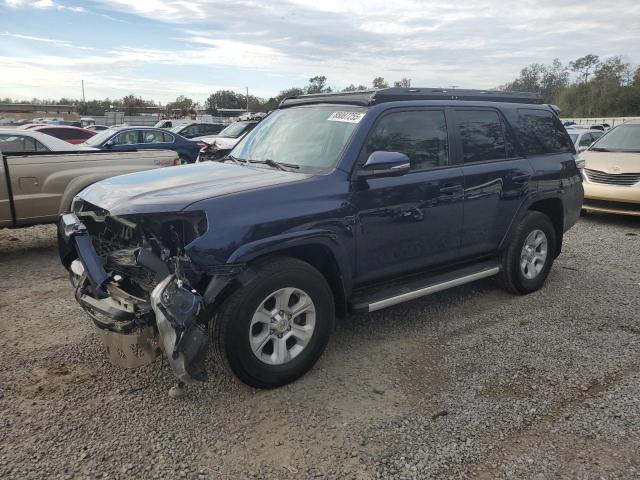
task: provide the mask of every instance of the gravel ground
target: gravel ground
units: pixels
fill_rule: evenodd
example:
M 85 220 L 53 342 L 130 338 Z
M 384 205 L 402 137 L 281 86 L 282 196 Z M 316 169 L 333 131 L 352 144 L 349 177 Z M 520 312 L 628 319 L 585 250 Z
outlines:
M 189 388 L 182 399 L 169 398 L 168 391 L 175 381 L 165 361 L 137 370 L 115 369 L 106 360 L 98 336 L 73 299 L 66 275 L 56 258 L 55 227 L 42 226 L 0 233 L 0 478 L 87 477 L 130 478 L 397 478 L 639 478 L 640 470 L 640 219 L 589 215 L 568 233 L 563 254 L 559 257 L 544 289 L 523 298 L 506 294 L 490 279 L 368 315 L 351 316 L 340 323 L 329 347 L 316 367 L 296 383 L 274 391 L 259 391 L 244 386 L 213 364 L 210 382 Z

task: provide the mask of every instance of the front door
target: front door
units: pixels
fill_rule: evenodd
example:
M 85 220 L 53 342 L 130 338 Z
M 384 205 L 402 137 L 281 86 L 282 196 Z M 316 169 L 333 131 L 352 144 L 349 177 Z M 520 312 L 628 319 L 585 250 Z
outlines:
M 451 163 L 450 147 L 451 143 L 445 109 L 412 109 L 408 110 L 392 110 L 382 115 L 375 124 L 358 159 L 358 166 L 362 165 L 373 151 L 393 151 L 405 153 L 410 158 L 411 170 L 400 177 L 362 178 L 353 180 L 353 203 L 356 213 L 356 282 L 371 281 L 451 261 L 459 254 L 462 227 L 463 201 L 463 176 L 461 167 Z

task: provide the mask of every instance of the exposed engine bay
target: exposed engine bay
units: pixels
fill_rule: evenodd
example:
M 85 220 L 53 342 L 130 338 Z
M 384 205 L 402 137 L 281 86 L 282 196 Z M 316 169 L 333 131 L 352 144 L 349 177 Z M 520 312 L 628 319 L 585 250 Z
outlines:
M 204 363 L 208 341 L 207 319 L 203 318 L 204 304 L 202 294 L 209 279 L 203 271 L 194 266 L 184 248 L 207 230 L 207 219 L 203 213 L 159 214 L 147 214 L 119 217 L 77 198 L 72 206 L 73 212 L 62 216 L 60 227 L 60 241 L 66 243 L 67 261 L 76 299 L 102 332 L 103 340 L 113 364 L 132 368 L 151 363 L 163 350 L 178 379 L 185 383 L 206 380 Z

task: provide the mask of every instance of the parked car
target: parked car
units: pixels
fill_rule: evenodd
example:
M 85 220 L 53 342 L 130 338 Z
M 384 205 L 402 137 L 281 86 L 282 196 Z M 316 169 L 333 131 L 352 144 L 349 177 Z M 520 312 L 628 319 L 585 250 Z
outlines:
M 34 123 L 28 122 L 30 123 L 25 123 L 16 128 L 20 130 L 27 130 L 32 129 L 36 127 L 50 125 L 46 123 Z
M 45 126 L 38 126 L 33 128 L 32 130 L 47 134 L 72 144 L 78 144 L 83 143 L 90 138 L 94 136 L 97 132 L 81 128 L 70 126 L 56 126 L 49 125 Z
M 86 127 L 84 127 L 88 130 L 97 131 L 95 132 L 106 130 L 110 128 L 109 126 L 103 125 L 97 125 L 93 124 Z
M 170 129 L 177 126 L 187 124 L 193 121 L 189 119 L 164 119 L 158 121 L 153 127 L 158 128 Z
M 170 128 L 171 131 L 189 139 L 197 137 L 219 134 L 228 124 L 218 123 L 205 123 L 193 122 L 191 123 L 183 124 Z
M 269 389 L 291 382 L 313 367 L 334 331 L 334 319 L 349 311 L 370 312 L 493 275 L 509 290 L 523 295 L 540 289 L 562 247 L 563 234 L 578 220 L 584 192 L 573 145 L 554 110 L 533 93 L 455 90 L 455 97 L 440 89 L 392 88 L 363 93 L 313 95 L 287 98 L 222 160 L 112 178 L 86 188 L 74 201 L 73 212 L 61 217 L 60 255 L 63 264 L 70 270 L 76 298 L 105 335 L 113 363 L 132 366 L 153 361 L 159 344 L 180 381 L 204 380 L 206 348 L 210 343 L 230 369 L 248 385 Z
M 584 174 L 584 185 L 585 195 L 583 208 L 588 211 L 593 211 L 640 216 L 640 121 L 625 123 L 615 127 L 602 136 L 586 151 L 580 154 L 585 163 Z
M 93 150 L 98 150 L 96 148 L 85 145 L 74 145 L 44 133 L 33 130 L 5 129 L 0 129 L 0 151 L 4 154 L 44 152 L 67 152 Z
M 190 141 L 179 135 L 167 130 L 150 127 L 121 127 L 119 128 L 112 128 L 100 132 L 86 141 L 86 145 L 99 148 L 104 150 L 123 151 L 138 149 L 168 149 L 176 151 L 183 163 L 194 163 L 201 147 L 198 143 Z
M 42 223 L 49 223 L 57 221 L 61 213 L 69 210 L 74 197 L 87 186 L 109 177 L 117 175 L 179 164 L 178 155 L 171 150 L 126 152 L 104 152 L 92 149 L 77 149 L 63 153 L 45 150 L 13 152 L 2 151 L 2 161 L 0 165 L 0 227 L 20 227 Z M 0 133 L 0 150 L 5 144 L 15 141 L 7 140 L 4 133 Z M 70 147 L 75 147 L 60 140 L 50 137 Z
M 192 139 L 204 144 L 201 148 L 198 161 L 216 160 L 225 156 L 234 148 L 237 143 L 259 123 L 258 121 L 243 121 L 236 122 L 228 126 L 217 135 L 196 137 Z
M 593 142 L 602 136 L 604 132 L 597 130 L 568 129 L 568 127 L 567 131 L 571 139 L 574 144 L 576 151 L 583 151 L 587 149 Z

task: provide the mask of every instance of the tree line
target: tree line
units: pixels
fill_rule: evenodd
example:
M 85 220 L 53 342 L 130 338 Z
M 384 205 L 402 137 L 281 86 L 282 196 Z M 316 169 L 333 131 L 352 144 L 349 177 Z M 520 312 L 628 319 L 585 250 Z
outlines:
M 602 60 L 598 55 L 588 54 L 564 65 L 557 57 L 549 64 L 534 63 L 522 69 L 518 77 L 500 88 L 505 90 L 534 92 L 541 94 L 545 102 L 557 105 L 563 117 L 601 117 L 640 116 L 640 67 L 633 69 L 632 65 L 621 56 L 615 56 Z
M 541 94 L 545 102 L 559 106 L 564 117 L 640 116 L 640 67 L 634 68 L 621 55 L 603 59 L 590 53 L 566 64 L 556 58 L 549 64 L 535 63 L 523 68 L 517 78 L 497 88 L 504 90 L 533 92 Z M 393 87 L 411 87 L 411 79 L 406 78 L 390 83 L 380 76 L 373 79 L 370 86 L 351 84 L 339 90 L 330 86 L 326 76 L 318 75 L 309 79 L 307 85 L 288 88 L 267 99 L 230 90 L 219 90 L 211 94 L 202 105 L 183 95 L 164 105 L 131 94 L 119 99 L 90 100 L 86 102 L 72 99 L 48 100 L 33 99 L 26 103 L 75 105 L 80 115 L 103 115 L 105 111 L 114 110 L 123 111 L 127 115 L 139 114 L 147 107 L 160 108 L 173 117 L 191 115 L 203 110 L 214 115 L 222 109 L 247 109 L 254 112 L 265 112 L 275 109 L 284 98 L 291 96 L 339 91 L 346 92 Z M 23 103 L 5 97 L 0 103 Z

